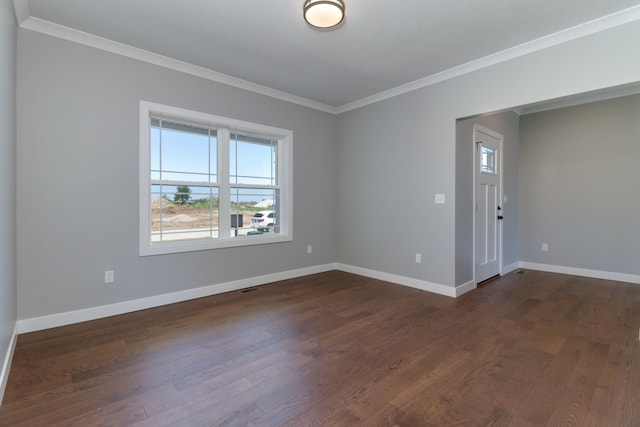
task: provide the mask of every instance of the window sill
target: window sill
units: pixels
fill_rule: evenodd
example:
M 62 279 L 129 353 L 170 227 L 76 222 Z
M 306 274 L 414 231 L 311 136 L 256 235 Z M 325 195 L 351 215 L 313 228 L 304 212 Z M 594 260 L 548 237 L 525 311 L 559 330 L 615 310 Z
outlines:
M 251 246 L 292 241 L 292 236 L 280 234 L 276 235 L 266 235 L 262 235 L 233 237 L 232 239 L 216 240 L 205 240 L 194 242 L 185 241 L 166 243 L 146 243 L 140 245 L 140 256 L 147 256 L 197 251 L 229 248 Z

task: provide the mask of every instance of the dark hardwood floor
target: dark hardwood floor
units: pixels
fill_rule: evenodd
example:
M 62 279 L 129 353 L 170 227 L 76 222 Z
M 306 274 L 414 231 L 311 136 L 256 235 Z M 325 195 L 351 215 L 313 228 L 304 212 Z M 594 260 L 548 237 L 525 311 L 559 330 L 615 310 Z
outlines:
M 266 285 L 249 292 L 235 292 L 138 312 L 19 336 L 0 416 L 0 426 L 504 426 L 640 426 L 640 285 L 530 271 L 525 274 L 511 273 L 456 299 L 336 271 Z

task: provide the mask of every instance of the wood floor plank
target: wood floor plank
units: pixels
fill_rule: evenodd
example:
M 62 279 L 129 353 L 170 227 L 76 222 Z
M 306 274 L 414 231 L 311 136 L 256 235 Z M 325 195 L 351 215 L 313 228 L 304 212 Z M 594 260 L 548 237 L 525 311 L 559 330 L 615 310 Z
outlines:
M 575 425 L 583 425 L 587 416 L 592 397 L 595 391 L 598 376 L 602 369 L 609 349 L 608 345 L 598 343 L 590 342 L 587 349 L 581 355 L 577 365 L 563 392 L 557 401 L 555 410 L 547 424 L 552 426 Z
M 637 350 L 640 345 L 637 341 L 635 347 L 636 351 L 634 351 L 631 363 L 629 365 L 624 396 L 624 404 L 621 419 L 621 425 L 630 425 L 633 423 L 638 423 L 640 419 L 640 354 Z M 633 311 L 638 312 L 637 307 Z
M 509 426 L 520 427 L 553 425 L 636 426 L 640 415 L 640 287 L 636 285 L 535 271 L 508 274 L 456 299 L 343 272 L 333 271 L 261 286 L 249 293 L 235 292 L 19 336 L 0 414 L 0 426 L 249 426 Z

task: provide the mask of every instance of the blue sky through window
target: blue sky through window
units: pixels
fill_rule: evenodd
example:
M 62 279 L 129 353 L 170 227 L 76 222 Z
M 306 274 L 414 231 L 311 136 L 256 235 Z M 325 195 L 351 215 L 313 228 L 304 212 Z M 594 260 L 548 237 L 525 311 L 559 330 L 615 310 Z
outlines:
M 189 182 L 193 182 L 192 190 L 196 190 L 192 196 L 195 201 L 202 193 L 197 190 L 198 183 L 213 183 L 218 181 L 217 170 L 217 149 L 218 139 L 216 130 L 197 126 L 152 118 L 150 136 L 150 159 L 151 179 Z M 230 183 L 249 185 L 277 185 L 277 141 L 232 133 L 229 148 Z M 232 197 L 235 202 L 258 202 L 275 199 L 277 195 L 274 189 L 251 188 L 232 190 Z M 170 194 L 174 189 L 170 186 L 164 186 L 162 194 Z M 155 197 L 159 194 L 153 191 Z

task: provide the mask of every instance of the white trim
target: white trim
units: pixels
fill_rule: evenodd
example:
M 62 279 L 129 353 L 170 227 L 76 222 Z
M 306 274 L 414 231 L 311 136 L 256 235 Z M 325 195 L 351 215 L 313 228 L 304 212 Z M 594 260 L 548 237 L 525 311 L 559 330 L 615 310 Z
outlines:
M 1 406 L 3 399 L 4 394 L 8 380 L 10 369 L 17 340 L 18 332 L 18 324 L 16 323 L 10 343 L 9 347 L 5 355 L 4 360 L 0 374 L 0 406 Z
M 199 77 L 212 81 L 285 101 L 330 113 L 335 114 L 335 107 L 294 95 L 209 69 L 125 44 L 91 34 L 34 17 L 30 17 L 20 24 L 21 28 L 37 32 L 123 56 Z
M 338 270 L 415 288 L 434 293 L 451 297 L 456 297 L 474 288 L 473 284 L 468 283 L 456 288 L 402 276 L 362 268 L 338 263 L 320 265 L 217 284 L 166 294 L 106 305 L 26 319 L 18 320 L 15 335 L 53 328 L 137 311 L 238 290 L 242 289 L 334 270 Z
M 28 0 L 13 0 L 14 10 L 16 18 L 17 24 L 20 27 L 30 16 L 30 12 Z
M 39 317 L 19 320 L 17 329 L 20 334 L 62 326 L 146 309 L 214 295 L 275 282 L 328 271 L 336 269 L 334 264 L 325 264 L 277 273 L 222 283 L 166 294 L 117 303 Z
M 510 273 L 514 271 L 520 267 L 520 263 L 519 262 L 515 262 L 506 266 L 503 266 L 502 271 L 502 275 L 505 275 Z
M 464 294 L 477 288 L 477 284 L 473 280 L 458 286 L 456 286 L 455 291 L 455 297 L 458 297 Z
M 417 279 L 378 271 L 354 266 L 338 263 L 336 265 L 336 269 L 346 272 L 385 281 L 410 287 L 434 293 L 451 297 L 456 297 L 456 288 Z
M 563 266 L 552 265 L 535 263 L 520 261 L 520 268 L 543 271 L 547 272 L 564 274 L 594 278 L 638 284 L 640 284 L 640 275 L 636 275 L 621 273 L 605 271 L 586 269 Z
M 19 320 L 16 325 L 11 346 L 5 358 L 0 386 L 4 386 L 8 375 L 10 364 L 18 334 L 27 333 L 72 324 L 171 304 L 261 285 L 334 270 L 343 271 L 455 298 L 476 288 L 476 282 L 470 281 L 457 287 L 452 287 L 412 278 L 349 265 L 338 263 L 320 265 L 217 284 L 166 294 L 118 303 L 39 317 Z M 634 283 L 640 284 L 640 276 L 617 273 L 524 262 L 520 261 L 505 267 L 511 271 L 520 268 Z
M 510 48 L 388 90 L 336 107 L 294 95 L 188 63 L 124 44 L 34 17 L 24 18 L 28 11 L 27 0 L 14 0 L 18 20 L 21 28 L 37 32 L 153 64 L 227 85 L 318 110 L 333 114 L 339 114 L 381 101 L 504 62 L 538 51 L 636 21 L 640 19 L 640 4 Z M 22 8 L 23 3 L 26 8 Z
M 381 101 L 454 78 L 545 49 L 623 25 L 640 19 L 640 5 L 637 5 L 542 37 L 457 66 L 394 88 L 337 107 L 335 114 L 339 114 Z

